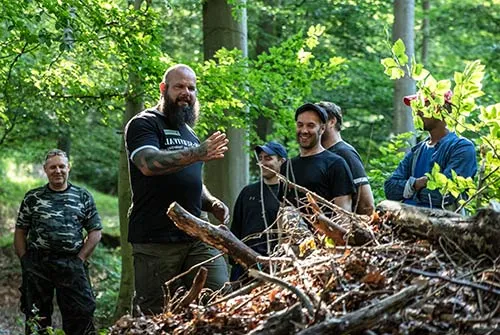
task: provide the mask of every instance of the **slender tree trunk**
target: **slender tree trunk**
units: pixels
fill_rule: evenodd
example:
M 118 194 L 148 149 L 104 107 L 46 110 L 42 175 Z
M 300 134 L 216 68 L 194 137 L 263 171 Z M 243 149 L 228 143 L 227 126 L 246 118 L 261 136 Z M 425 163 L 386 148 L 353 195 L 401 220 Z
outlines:
M 134 291 L 134 274 L 131 244 L 128 241 L 128 213 L 131 203 L 131 193 L 129 180 L 128 161 L 128 156 L 126 152 L 123 137 L 120 149 L 119 174 L 118 189 L 119 209 L 120 231 L 120 240 L 122 261 L 120 289 L 114 317 L 116 319 L 127 313 L 132 313 L 132 299 Z M 144 108 L 141 96 L 128 93 L 126 96 L 125 114 L 123 119 L 122 130 L 129 120 Z M 141 77 L 132 70 L 129 73 L 129 92 L 141 92 Z M 136 0 L 133 3 L 136 10 L 140 9 L 143 0 Z
M 221 199 L 232 209 L 239 192 L 248 182 L 248 156 L 244 148 L 247 147 L 246 133 L 246 129 L 240 129 L 229 127 L 226 132 L 229 139 L 229 149 L 224 159 L 210 162 L 205 165 L 205 183 L 213 195 Z M 223 47 L 230 49 L 237 48 L 242 50 L 244 56 L 247 56 L 247 38 L 246 15 L 246 8 L 237 9 L 237 19 L 232 16 L 232 8 L 226 0 L 207 0 L 203 4 L 204 58 L 208 59 L 212 58 L 216 51 Z M 244 5 L 244 1 L 240 2 Z
M 393 40 L 395 41 L 401 38 L 406 47 L 406 52 L 411 61 L 414 54 L 414 0 L 394 0 L 394 15 Z M 402 101 L 404 96 L 415 93 L 415 84 L 414 80 L 406 76 L 396 81 L 395 80 L 393 102 L 394 110 L 394 119 L 393 130 L 396 134 L 412 131 L 414 131 L 413 119 L 409 107 L 405 106 Z
M 421 63 L 425 66 L 427 65 L 429 53 L 430 31 L 430 19 L 429 15 L 430 7 L 430 0 L 422 0 L 423 17 L 422 26 L 422 44 L 421 59 Z
M 255 56 L 257 56 L 268 51 L 270 47 L 274 45 L 281 35 L 281 29 L 279 29 L 279 23 L 278 19 L 274 13 L 269 11 L 262 11 L 259 15 L 259 25 L 260 29 L 258 29 L 255 47 Z M 273 121 L 272 119 L 261 116 L 256 120 L 257 127 L 256 131 L 259 138 L 263 141 L 265 141 L 267 136 L 272 133 Z M 281 4 L 282 0 L 265 0 L 264 4 L 272 8 L 278 8 Z M 269 107 L 273 107 L 270 98 L 268 102 L 263 102 Z
M 69 160 L 71 153 L 71 132 L 69 128 L 69 126 L 65 126 L 60 124 L 61 129 L 58 136 L 57 144 L 57 148 L 64 151 L 67 155 Z

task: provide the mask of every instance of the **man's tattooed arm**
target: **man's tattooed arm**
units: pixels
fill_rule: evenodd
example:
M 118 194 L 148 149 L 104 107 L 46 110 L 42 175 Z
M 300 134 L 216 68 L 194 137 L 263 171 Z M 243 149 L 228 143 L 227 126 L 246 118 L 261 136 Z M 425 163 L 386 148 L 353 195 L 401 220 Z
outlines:
M 202 160 L 204 153 L 204 149 L 200 146 L 198 147 L 175 151 L 165 151 L 146 148 L 140 151 L 134 156 L 133 161 L 134 163 L 144 175 L 149 176 L 163 175 L 176 172 L 193 163 Z
M 224 158 L 224 154 L 228 149 L 228 140 L 225 134 L 217 131 L 198 146 L 182 150 L 174 151 L 155 150 L 150 148 L 145 148 L 136 153 L 133 159 L 134 164 L 139 168 L 142 173 L 147 176 L 163 175 L 176 172 L 193 163 L 200 161 L 207 161 Z

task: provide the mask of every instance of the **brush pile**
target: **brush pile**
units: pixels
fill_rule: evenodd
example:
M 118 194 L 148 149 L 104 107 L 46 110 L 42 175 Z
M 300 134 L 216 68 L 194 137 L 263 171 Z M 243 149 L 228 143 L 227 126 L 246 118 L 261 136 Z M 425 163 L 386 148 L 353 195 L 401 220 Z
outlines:
M 500 210 L 493 205 L 472 217 L 463 217 L 452 213 L 433 210 L 422 210 L 387 201 L 380 203 L 373 217 L 359 216 L 341 209 L 309 193 L 300 211 L 289 207 L 283 207 L 274 226 L 269 229 L 270 236 L 278 241 L 270 257 L 263 257 L 249 250 L 224 227 L 215 226 L 191 216 L 177 204 L 172 204 L 168 213 L 180 228 L 224 252 L 249 269 L 242 282 L 232 283 L 232 291 L 210 292 L 202 288 L 207 274 L 202 265 L 196 269 L 198 275 L 189 291 L 179 290 L 166 302 L 165 313 L 155 316 L 123 317 L 110 329 L 112 334 L 364 334 L 500 334 Z

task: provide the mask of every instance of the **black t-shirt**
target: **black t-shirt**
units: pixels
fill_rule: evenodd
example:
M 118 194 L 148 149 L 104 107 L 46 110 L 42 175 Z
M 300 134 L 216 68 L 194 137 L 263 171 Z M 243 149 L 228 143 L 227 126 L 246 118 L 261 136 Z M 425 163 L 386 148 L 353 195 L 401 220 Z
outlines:
M 353 146 L 343 141 L 340 141 L 328 149 L 330 151 L 342 157 L 346 162 L 349 167 L 353 177 L 353 181 L 356 187 L 363 185 L 369 184 L 368 178 L 366 173 L 360 156 Z
M 281 166 L 281 174 L 285 175 L 290 181 L 304 187 L 329 201 L 337 197 L 355 193 L 352 175 L 344 159 L 338 155 L 326 150 L 320 153 L 310 156 L 301 157 L 297 156 Z M 286 191 L 286 198 L 296 206 L 300 206 L 295 197 L 295 189 L 280 190 L 280 196 L 284 196 L 284 191 Z M 306 195 L 298 192 L 299 199 Z
M 144 176 L 131 160 L 135 154 L 141 150 L 147 148 L 169 151 L 183 150 L 187 148 L 198 146 L 200 142 L 190 127 L 186 125 L 177 128 L 168 126 L 166 117 L 155 109 L 150 109 L 142 112 L 130 120 L 125 129 L 126 145 L 129 161 L 130 178 L 132 191 L 132 206 L 129 221 L 129 242 L 136 243 L 162 243 L 188 241 L 194 239 L 177 228 L 166 214 L 169 205 L 175 201 L 192 214 L 196 216 L 200 216 L 201 210 L 202 178 L 202 162 L 194 163 L 177 172 L 159 176 Z
M 231 226 L 231 230 L 236 237 L 242 239 L 249 235 L 262 232 L 266 229 L 265 223 L 262 215 L 261 192 L 261 181 L 243 187 L 236 201 L 233 213 L 233 218 Z M 278 190 L 278 184 L 273 185 L 269 185 L 262 183 L 262 188 L 267 225 L 269 226 L 275 221 L 279 209 Z M 267 255 L 267 249 L 266 234 L 262 234 L 261 238 L 253 238 L 244 242 L 261 255 Z

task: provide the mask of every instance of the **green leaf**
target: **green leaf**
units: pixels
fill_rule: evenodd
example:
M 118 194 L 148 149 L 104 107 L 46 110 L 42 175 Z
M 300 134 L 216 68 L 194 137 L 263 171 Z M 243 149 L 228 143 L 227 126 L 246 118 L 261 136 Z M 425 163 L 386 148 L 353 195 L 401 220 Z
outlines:
M 405 53 L 406 49 L 404 43 L 401 39 L 398 39 L 394 44 L 392 48 L 392 51 L 401 66 L 407 65 L 408 61 L 408 57 Z
M 334 240 L 330 237 L 326 236 L 324 240 L 324 244 L 326 248 L 335 248 L 336 245 Z

